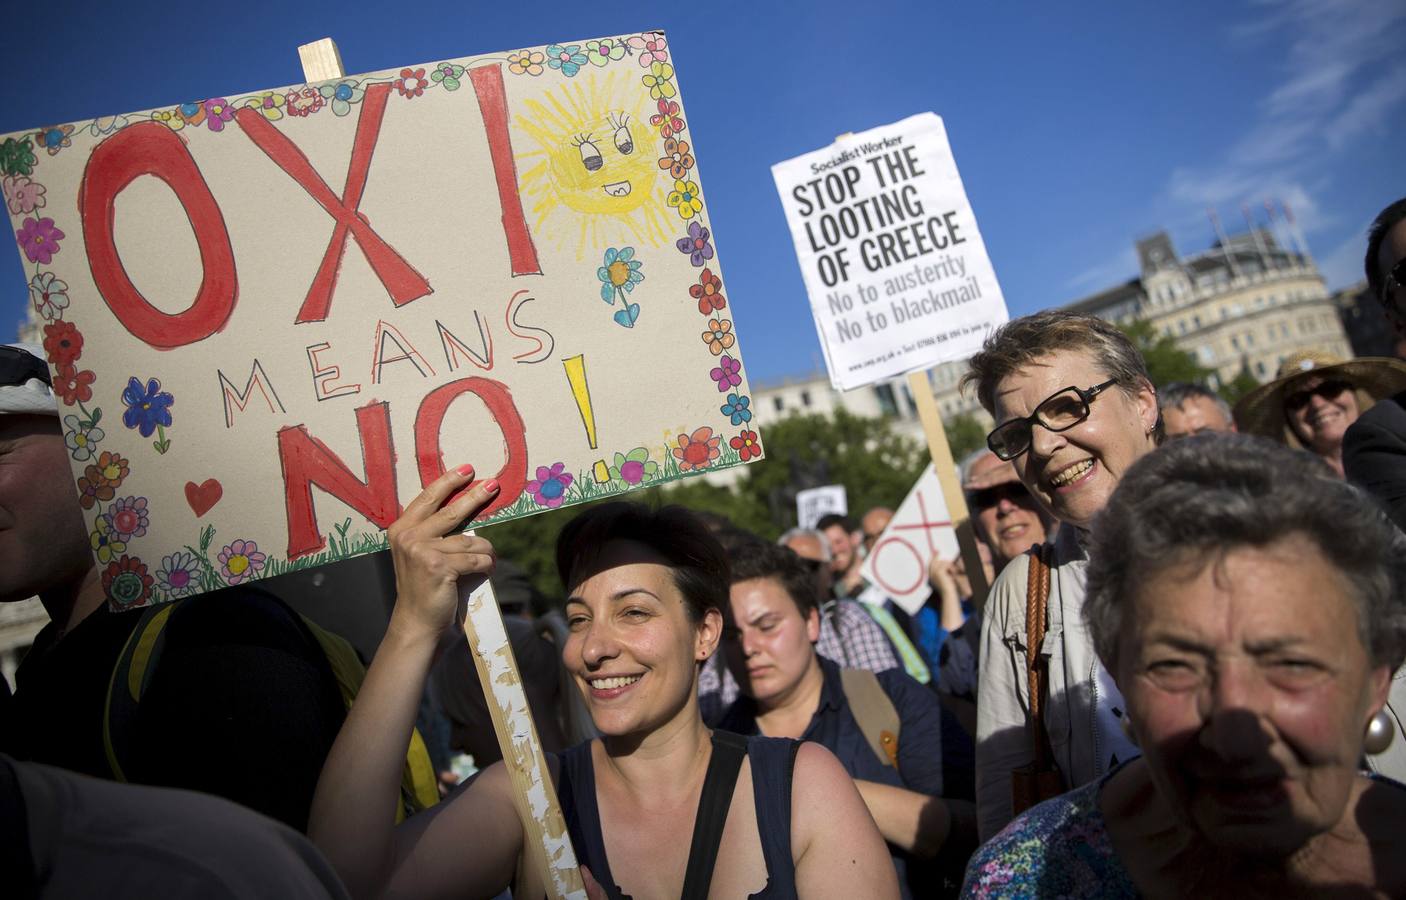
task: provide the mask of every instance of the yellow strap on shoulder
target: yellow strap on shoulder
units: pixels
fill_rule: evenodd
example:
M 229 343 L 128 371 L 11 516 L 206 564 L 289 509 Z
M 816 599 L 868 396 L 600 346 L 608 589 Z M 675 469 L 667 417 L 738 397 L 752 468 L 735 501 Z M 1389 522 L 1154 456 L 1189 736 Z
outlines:
M 402 822 L 408 813 L 426 809 L 439 801 L 438 780 L 424 740 L 416 728 L 412 730 L 402 775 L 402 803 L 397 805 L 396 822 Z M 364 680 L 365 670 L 354 648 L 342 637 L 322 628 L 303 615 L 302 620 L 320 645 L 331 666 L 345 705 L 349 711 Z
M 128 780 L 119 761 L 117 748 L 118 741 L 113 734 L 114 726 L 124 731 L 133 716 L 148 681 L 153 660 L 159 658 L 160 639 L 178 600 L 159 607 L 150 608 L 143 615 L 129 636 L 115 664 L 108 688 L 104 712 L 103 732 L 104 750 L 114 780 L 124 783 Z

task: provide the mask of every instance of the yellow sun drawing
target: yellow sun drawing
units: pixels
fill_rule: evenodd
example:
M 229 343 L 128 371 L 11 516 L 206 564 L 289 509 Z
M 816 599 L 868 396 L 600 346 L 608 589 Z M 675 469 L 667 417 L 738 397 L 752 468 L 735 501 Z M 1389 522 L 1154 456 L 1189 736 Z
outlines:
M 664 178 L 659 167 L 658 135 L 648 126 L 649 97 L 637 78 L 617 70 L 609 73 L 584 72 L 542 98 L 523 101 L 523 112 L 513 117 L 514 127 L 532 138 L 532 147 L 517 154 L 520 183 L 535 236 L 553 241 L 559 249 L 569 249 L 574 238 L 577 259 L 598 255 L 603 249 L 627 244 L 659 247 L 669 243 L 663 191 Z

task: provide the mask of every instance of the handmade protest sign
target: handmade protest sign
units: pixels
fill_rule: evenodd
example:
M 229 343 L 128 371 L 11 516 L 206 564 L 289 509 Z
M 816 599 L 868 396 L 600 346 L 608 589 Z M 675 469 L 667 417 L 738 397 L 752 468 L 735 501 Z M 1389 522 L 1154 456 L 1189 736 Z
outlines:
M 761 447 L 687 122 L 664 34 L 651 32 L 479 56 L 207 100 L 13 134 L 0 140 L 4 192 L 45 336 L 76 483 L 106 593 L 114 606 L 136 607 L 379 549 L 402 505 L 449 466 L 469 461 L 503 488 L 479 525 L 514 518 L 759 458 Z
M 847 493 L 844 485 L 827 485 L 799 491 L 796 496 L 798 526 L 804 528 L 814 528 L 818 520 L 825 515 L 832 513 L 842 515 L 847 513 Z
M 915 614 L 930 597 L 929 567 L 934 555 L 947 560 L 955 558 L 958 551 L 957 534 L 949 515 L 942 488 L 933 467 L 929 465 L 915 483 L 866 557 L 860 572 L 869 583 L 876 586 L 908 613 Z
M 1008 320 L 1004 301 L 953 158 L 941 117 L 925 112 L 890 125 L 843 137 L 828 147 L 773 165 L 772 172 L 783 204 L 833 386 L 842 391 L 973 354 L 990 329 Z

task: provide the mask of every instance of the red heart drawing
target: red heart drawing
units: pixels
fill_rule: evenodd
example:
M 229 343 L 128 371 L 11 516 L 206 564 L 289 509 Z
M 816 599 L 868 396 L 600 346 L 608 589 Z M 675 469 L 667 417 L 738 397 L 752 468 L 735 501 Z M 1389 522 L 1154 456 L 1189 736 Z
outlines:
M 222 486 L 217 479 L 211 478 L 198 485 L 193 482 L 187 482 L 185 486 L 185 493 L 188 503 L 197 517 L 201 517 L 221 500 L 223 492 Z

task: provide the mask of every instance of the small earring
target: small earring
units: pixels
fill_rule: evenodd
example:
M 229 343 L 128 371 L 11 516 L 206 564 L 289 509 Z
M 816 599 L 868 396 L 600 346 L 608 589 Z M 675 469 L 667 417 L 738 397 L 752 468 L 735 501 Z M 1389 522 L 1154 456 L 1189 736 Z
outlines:
M 1120 720 L 1120 726 L 1125 736 L 1134 746 L 1138 746 L 1138 742 L 1130 716 L 1124 715 Z
M 1384 752 L 1390 747 L 1395 735 L 1395 729 L 1389 714 L 1384 709 L 1379 711 L 1369 720 L 1363 742 L 1363 751 L 1368 755 L 1378 755 Z

